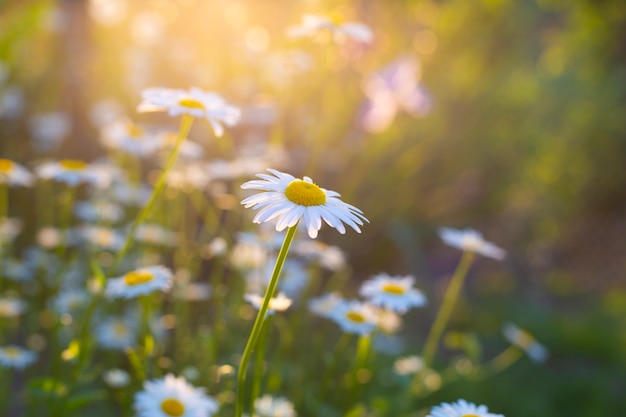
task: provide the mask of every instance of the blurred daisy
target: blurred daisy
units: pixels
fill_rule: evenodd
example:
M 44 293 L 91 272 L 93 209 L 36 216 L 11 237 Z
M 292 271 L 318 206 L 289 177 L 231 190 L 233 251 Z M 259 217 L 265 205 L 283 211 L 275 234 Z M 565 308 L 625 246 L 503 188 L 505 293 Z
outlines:
M 0 297 L 0 318 L 9 318 L 16 317 L 25 312 L 27 305 L 25 301 L 15 298 Z
M 14 281 L 19 282 L 28 281 L 33 278 L 34 272 L 28 262 L 23 261 L 16 259 L 4 259 L 3 261 L 2 270 L 3 276 Z
M 106 289 L 106 295 L 110 298 L 134 298 L 138 296 L 150 293 L 156 290 L 168 291 L 172 284 L 172 272 L 167 268 L 163 266 L 152 266 L 138 269 L 130 272 L 121 277 L 108 279 Z
M 281 231 L 288 227 L 294 226 L 302 219 L 305 228 L 311 238 L 316 238 L 322 224 L 322 219 L 330 226 L 336 229 L 341 233 L 345 233 L 344 222 L 360 234 L 359 225 L 363 225 L 363 220 L 368 221 L 363 215 L 361 210 L 340 200 L 337 192 L 324 189 L 314 184 L 311 178 L 297 179 L 292 175 L 269 169 L 273 176 L 265 174 L 256 174 L 262 180 L 255 180 L 244 183 L 240 188 L 260 190 L 264 192 L 248 197 L 241 202 L 246 208 L 260 209 L 252 222 L 261 223 L 277 218 L 276 230 Z
M 52 151 L 59 147 L 72 128 L 72 122 L 70 116 L 64 112 L 56 111 L 37 114 L 31 117 L 28 122 L 28 127 L 34 142 L 35 147 L 41 151 Z
M 281 278 L 278 284 L 278 289 L 293 300 L 298 297 L 308 282 L 308 273 L 300 261 L 289 259 L 285 261 L 281 274 Z M 247 291 L 251 293 L 262 293 L 268 285 L 274 266 L 274 262 L 266 262 L 265 267 L 260 269 L 251 270 L 246 275 Z
M 68 229 L 64 230 L 51 226 L 45 226 L 38 230 L 35 237 L 37 242 L 42 248 L 49 249 L 54 249 L 62 245 L 70 246 L 71 245 L 75 245 L 79 242 L 81 235 L 79 231 L 75 229 Z
M 159 245 L 177 245 L 177 234 L 159 225 L 147 223 L 141 223 L 136 231 L 135 238 L 136 241 L 146 244 Z
M 311 259 L 319 263 L 320 266 L 328 270 L 335 272 L 343 269 L 347 263 L 346 257 L 342 250 L 339 247 L 326 244 L 322 242 L 309 240 L 298 240 L 293 243 L 293 253 L 294 253 L 307 259 Z
M 0 184 L 6 184 L 10 186 L 31 186 L 34 181 L 34 177 L 28 170 L 18 163 L 15 162 L 8 159 L 0 158 Z
M 144 184 L 139 185 L 135 185 L 128 182 L 120 182 L 122 181 L 113 183 L 109 191 L 111 192 L 113 199 L 120 203 L 130 206 L 136 206 L 141 207 L 145 205 L 150 197 L 152 191 L 151 187 Z
M 351 39 L 359 42 L 368 43 L 373 40 L 373 34 L 370 28 L 364 24 L 355 22 L 343 22 L 335 21 L 328 17 L 319 15 L 307 14 L 303 16 L 301 24 L 291 26 L 287 28 L 287 36 L 291 38 L 314 37 L 324 33 L 330 33 L 336 42 L 342 42 L 347 39 Z
M 75 203 L 74 212 L 79 219 L 88 222 L 96 222 L 115 223 L 121 220 L 124 215 L 124 209 L 119 205 L 107 200 L 95 200 L 93 201 L 83 201 Z
M 359 294 L 367 299 L 374 305 L 382 307 L 402 314 L 414 307 L 420 307 L 426 304 L 426 297 L 419 291 L 412 287 L 415 280 L 413 276 L 397 277 L 393 277 L 385 273 L 376 275 L 371 279 L 362 283 Z
M 240 109 L 230 105 L 219 95 L 211 92 L 205 92 L 198 88 L 193 87 L 189 90 L 162 88 L 151 88 L 145 89 L 142 93 L 142 101 L 138 107 L 138 112 L 166 111 L 171 116 L 177 116 L 183 114 L 187 114 L 197 118 L 205 118 L 212 127 L 216 136 L 221 136 L 224 131 L 223 124 L 229 126 L 233 126 L 239 121 L 240 115 Z
M 273 397 L 269 395 L 265 395 L 254 400 L 254 405 L 255 417 L 296 417 L 297 414 L 292 403 L 284 397 Z
M 23 225 L 22 220 L 18 218 L 13 218 L 5 217 L 0 219 L 0 239 L 2 242 L 6 242 L 14 240 L 21 231 Z
M 82 228 L 82 234 L 86 241 L 95 247 L 105 250 L 116 251 L 120 249 L 124 242 L 124 238 L 121 233 L 111 228 L 100 226 L 86 226 Z
M 131 379 L 129 373 L 122 369 L 114 368 L 103 372 L 103 379 L 107 385 L 113 388 L 120 388 L 124 387 L 128 385 Z
M 212 291 L 210 284 L 206 283 L 198 282 L 190 282 L 181 285 L 177 285 L 176 290 L 177 288 L 176 295 L 180 298 L 189 301 L 203 301 L 209 299 Z
M 426 417 L 504 417 L 503 415 L 490 413 L 488 412 L 488 408 L 484 405 L 477 405 L 468 402 L 460 398 L 456 403 L 443 403 L 432 408 L 429 415 Z
M 268 309 L 266 314 L 270 315 L 277 311 L 281 312 L 286 310 L 292 305 L 292 300 L 288 298 L 285 294 L 281 292 L 275 297 L 270 298 Z M 244 298 L 255 308 L 259 310 L 263 302 L 264 297 L 260 295 L 256 294 L 245 294 Z
M 439 229 L 439 235 L 444 242 L 449 245 L 465 251 L 475 253 L 495 259 L 500 260 L 504 259 L 506 252 L 505 250 L 498 247 L 491 243 L 484 240 L 482 234 L 472 229 L 460 230 L 444 227 Z
M 527 331 L 520 328 L 512 322 L 508 322 L 503 325 L 502 332 L 505 338 L 512 344 L 525 351 L 528 356 L 533 360 L 537 362 L 544 362 L 547 360 L 549 352 L 545 346 L 536 341 L 536 339 Z
M 54 310 L 59 314 L 68 314 L 75 313 L 88 303 L 89 297 L 88 293 L 81 289 L 66 289 L 62 291 L 54 298 L 53 305 Z
M 397 359 L 394 363 L 393 367 L 395 372 L 400 375 L 411 375 L 421 371 L 421 370 L 425 369 L 425 364 L 422 358 L 414 355 L 412 356 L 402 357 Z
M 164 378 L 145 381 L 143 385 L 144 390 L 136 393 L 133 406 L 136 412 L 138 417 L 211 417 L 218 409 L 218 405 L 216 401 L 205 394 L 203 389 L 199 388 L 195 388 L 191 385 L 182 377 L 176 377 L 171 374 L 167 374 Z
M 179 156 L 183 159 L 197 160 L 202 158 L 204 155 L 204 149 L 201 145 L 186 138 L 180 145 L 179 152 Z M 166 158 L 177 142 L 178 132 L 165 132 L 161 134 L 161 145 L 158 151 L 165 151 L 161 153 L 164 160 Z
M 117 150 L 139 157 L 145 157 L 153 154 L 163 145 L 163 137 L 161 133 L 155 133 L 145 129 L 127 120 L 122 120 L 118 120 L 104 127 L 101 133 L 101 141 L 107 148 Z
M 96 178 L 97 174 L 89 164 L 83 161 L 71 159 L 65 159 L 57 162 L 45 162 L 41 164 L 36 168 L 36 172 L 39 177 L 43 179 L 52 179 L 59 182 L 62 182 L 69 186 L 74 187 L 81 183 L 90 183 L 95 185 L 99 179 Z
M 373 310 L 369 304 L 354 300 L 350 301 L 343 300 L 336 304 L 329 314 L 329 318 L 335 321 L 341 328 L 344 332 L 362 335 L 369 334 L 375 329 L 377 325 Z
M 308 309 L 313 313 L 322 317 L 330 318 L 332 312 L 335 307 L 342 302 L 343 298 L 338 292 L 332 292 L 322 296 L 311 299 L 308 304 Z
M 23 369 L 36 361 L 37 357 L 35 352 L 13 345 L 0 347 L 0 366 L 7 368 Z
M 135 345 L 137 336 L 137 325 L 135 320 L 130 317 L 109 317 L 95 327 L 95 334 L 96 340 L 100 346 L 106 349 L 122 350 Z

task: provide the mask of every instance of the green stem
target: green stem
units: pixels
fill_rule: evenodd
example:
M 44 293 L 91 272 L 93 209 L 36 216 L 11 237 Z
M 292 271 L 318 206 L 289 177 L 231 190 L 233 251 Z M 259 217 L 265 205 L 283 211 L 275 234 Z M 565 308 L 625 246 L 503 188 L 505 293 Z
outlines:
M 256 399 L 260 394 L 261 390 L 261 377 L 263 373 L 264 362 L 263 359 L 265 351 L 267 337 L 271 320 L 271 316 L 269 314 L 264 321 L 258 343 L 255 361 L 255 365 L 250 400 L 250 410 L 254 412 L 254 403 Z
M 68 246 L 69 230 L 71 222 L 72 210 L 76 194 L 76 186 L 66 186 L 65 190 L 62 197 L 62 203 L 59 215 L 59 230 L 62 235 L 62 240 L 57 248 L 57 253 L 60 259 L 63 259 Z
M 270 300 L 273 296 L 277 287 L 278 279 L 291 244 L 294 238 L 298 223 L 288 229 L 285 238 L 278 255 L 271 278 L 265 293 L 262 305 L 258 313 L 250 335 L 242 355 L 237 375 L 237 399 L 235 413 L 235 417 L 241 417 L 243 413 L 244 401 L 244 397 L 243 393 L 245 384 L 246 372 L 251 356 L 259 337 Z
M 8 187 L 6 183 L 0 183 L 0 228 L 4 222 L 8 220 Z M 0 263 L 1 267 L 0 274 L 0 291 L 4 280 L 4 262 L 3 262 L 5 255 L 5 242 L 3 236 L 0 235 Z M 6 242 L 7 246 L 8 248 L 8 242 Z
M 446 290 L 442 304 L 436 316 L 425 343 L 422 356 L 425 364 L 430 365 L 434 357 L 440 339 L 451 314 L 465 279 L 470 266 L 475 255 L 471 252 L 464 252 L 462 257 Z
M 156 182 L 149 200 L 136 217 L 129 231 L 122 249 L 118 252 L 114 262 L 112 270 L 115 271 L 119 265 L 120 261 L 124 258 L 134 240 L 134 236 L 137 228 L 141 225 L 150 213 L 156 201 L 162 192 L 166 183 L 167 175 L 174 165 L 177 159 L 181 146 L 188 134 L 194 119 L 192 116 L 184 114 L 181 119 L 181 122 L 177 138 L 174 146 Z
M 501 372 L 507 369 L 523 356 L 524 351 L 515 345 L 511 345 L 490 361 L 474 372 L 471 376 L 473 380 L 482 380 Z
M 366 334 L 360 336 L 357 343 L 357 349 L 352 378 L 351 395 L 350 407 L 352 407 L 356 402 L 361 392 L 362 383 L 359 380 L 358 374 L 361 370 L 366 368 L 368 359 L 371 349 L 372 334 Z

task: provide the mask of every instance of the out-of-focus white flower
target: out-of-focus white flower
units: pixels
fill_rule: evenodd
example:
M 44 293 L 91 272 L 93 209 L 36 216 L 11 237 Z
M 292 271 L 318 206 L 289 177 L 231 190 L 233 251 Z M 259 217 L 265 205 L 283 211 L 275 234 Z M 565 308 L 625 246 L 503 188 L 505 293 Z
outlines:
M 176 377 L 171 374 L 167 374 L 164 378 L 145 381 L 143 386 L 144 390 L 135 394 L 135 398 L 133 406 L 136 412 L 138 417 L 171 417 L 175 416 L 204 417 L 211 417 L 218 409 L 218 405 L 216 401 L 205 394 L 203 389 L 193 387 L 182 377 Z
M 414 355 L 413 356 L 401 357 L 395 361 L 393 367 L 395 372 L 400 375 L 411 375 L 421 371 L 421 370 L 425 369 L 425 364 L 422 358 Z
M 118 278 L 112 278 L 107 281 L 106 294 L 109 298 L 134 298 L 138 296 L 150 293 L 156 290 L 164 291 L 168 291 L 172 284 L 172 273 L 168 268 L 159 265 L 157 266 L 144 267 L 130 272 Z
M 266 60 L 266 77 L 274 84 L 279 87 L 286 87 L 290 86 L 291 82 L 296 76 L 312 69 L 314 62 L 312 56 L 303 51 L 299 50 L 289 50 L 285 51 L 277 51 L 270 54 Z
M 0 319 L 5 318 L 11 318 L 16 317 L 25 312 L 27 307 L 26 302 L 20 299 L 14 298 L 0 297 Z
M 498 260 L 502 260 L 506 255 L 506 251 L 483 239 L 483 237 L 481 233 L 472 229 L 460 230 L 444 227 L 439 229 L 439 235 L 444 242 L 449 245 L 468 252 L 472 252 Z
M 114 368 L 103 372 L 102 377 L 106 384 L 113 388 L 120 388 L 124 387 L 128 385 L 130 381 L 130 375 L 126 371 L 122 369 Z
M 83 201 L 75 203 L 74 212 L 77 217 L 84 221 L 97 223 L 101 222 L 106 223 L 115 223 L 121 220 L 124 215 L 124 211 L 121 206 L 108 200 L 94 200 L 92 201 Z
M 156 224 L 146 223 L 142 223 L 137 228 L 135 236 L 135 240 L 141 243 L 155 245 L 162 245 L 173 246 L 177 244 L 178 240 L 176 233 Z
M 536 340 L 528 331 L 522 329 L 512 322 L 508 322 L 503 325 L 502 332 L 505 338 L 512 344 L 525 351 L 528 356 L 533 360 L 537 362 L 544 362 L 547 360 L 549 353 L 547 348 Z
M 210 284 L 206 283 L 198 282 L 190 282 L 183 284 L 179 285 L 175 288 L 177 289 L 176 293 L 178 297 L 191 302 L 196 301 L 201 301 L 208 300 L 211 294 L 211 288 Z
M 0 268 L 2 272 L 3 276 L 14 281 L 19 282 L 28 281 L 32 279 L 34 274 L 33 268 L 26 262 L 17 259 L 13 259 L 9 258 L 3 260 L 3 264 Z
M 35 352 L 13 345 L 0 347 L 0 366 L 7 368 L 23 369 L 37 360 L 37 355 Z
M 292 403 L 284 397 L 273 397 L 269 395 L 265 395 L 254 400 L 254 412 L 255 417 L 296 417 L 297 414 Z
M 9 242 L 14 240 L 21 231 L 23 225 L 22 220 L 18 218 L 13 218 L 5 217 L 0 219 L 0 239 L 4 242 Z
M 322 296 L 311 299 L 308 304 L 308 309 L 313 313 L 318 315 L 322 317 L 329 318 L 334 308 L 344 300 L 340 293 L 336 292 L 332 292 Z
M 0 119 L 16 119 L 22 114 L 25 101 L 22 89 L 17 86 L 12 85 L 3 88 L 0 92 Z
M 412 287 L 415 280 L 413 276 L 395 277 L 383 273 L 374 276 L 369 280 L 362 283 L 359 294 L 367 299 L 374 305 L 378 306 L 403 314 L 410 308 L 415 307 L 420 307 L 426 304 L 426 297 L 418 290 Z
M 95 336 L 99 345 L 106 349 L 122 350 L 135 345 L 137 336 L 137 321 L 130 317 L 108 317 L 95 327 Z
M 312 179 L 306 176 L 302 179 L 297 179 L 289 174 L 271 169 L 267 170 L 274 175 L 257 174 L 260 180 L 247 181 L 240 188 L 264 191 L 244 199 L 241 203 L 247 208 L 260 209 L 252 221 L 256 223 L 262 223 L 277 218 L 276 225 L 276 230 L 281 231 L 288 227 L 294 226 L 301 220 L 311 239 L 316 238 L 322 224 L 322 219 L 330 226 L 336 229 L 341 233 L 345 233 L 344 223 L 359 233 L 364 221 L 368 221 L 359 209 L 340 200 L 339 193 L 321 188 L 313 183 Z
M 89 17 L 97 23 L 104 26 L 113 26 L 121 23 L 126 16 L 128 7 L 127 0 L 89 0 L 88 5 L 88 11 Z
M 432 408 L 429 415 L 427 417 L 498 417 L 504 417 L 503 415 L 490 413 L 488 412 L 488 408 L 484 405 L 477 405 L 461 399 L 454 403 L 443 403 Z
M 134 185 L 127 182 L 114 182 L 110 189 L 111 194 L 116 201 L 129 206 L 143 206 L 148 200 L 152 192 L 151 188 L 146 185 Z
M 85 305 L 89 299 L 88 293 L 82 289 L 65 289 L 56 296 L 53 302 L 53 309 L 59 314 L 70 314 L 75 313 Z
M 48 112 L 35 115 L 29 119 L 28 126 L 36 147 L 41 151 L 52 151 L 58 148 L 69 133 L 71 129 L 72 125 L 69 115 L 63 112 Z
M 288 298 L 285 294 L 281 292 L 275 297 L 270 298 L 268 309 L 266 313 L 268 315 L 272 315 L 276 311 L 282 312 L 288 309 L 292 305 L 292 300 Z M 259 310 L 263 302 L 264 297 L 259 294 L 245 294 L 244 298 L 258 310 Z
M 150 47 L 160 44 L 166 32 L 165 24 L 166 23 L 160 14 L 152 10 L 148 10 L 137 13 L 133 18 L 131 24 L 131 35 L 134 42 L 143 47 Z
M 56 181 L 62 182 L 70 186 L 76 186 L 81 183 L 96 183 L 95 173 L 91 168 L 90 164 L 83 161 L 70 159 L 65 159 L 57 162 L 51 161 L 42 163 L 36 168 L 36 172 L 39 177 L 43 179 L 52 179 Z
M 323 33 L 330 33 L 336 42 L 342 42 L 347 39 L 351 39 L 358 42 L 369 43 L 373 40 L 373 33 L 369 27 L 363 23 L 353 22 L 343 22 L 335 21 L 328 17 L 319 15 L 307 14 L 303 16 L 301 24 L 291 26 L 287 28 L 287 36 L 291 38 L 315 37 Z
M 342 300 L 334 306 L 328 316 L 339 325 L 344 332 L 361 335 L 365 335 L 370 333 L 375 329 L 377 324 L 374 310 L 369 304 L 355 300 L 350 301 Z
M 363 88 L 367 98 L 359 114 L 359 123 L 367 132 L 374 133 L 382 132 L 389 127 L 399 111 L 403 111 L 413 116 L 422 117 L 429 113 L 432 107 L 432 99 L 425 89 L 419 82 L 421 74 L 419 62 L 415 57 L 402 57 L 383 69 L 367 78 L 364 83 Z
M 344 253 L 339 247 L 330 245 L 316 240 L 298 240 L 293 243 L 292 252 L 307 259 L 311 259 L 318 262 L 325 269 L 335 272 L 342 270 L 346 265 L 346 258 Z
M 0 184 L 6 184 L 10 186 L 30 186 L 33 184 L 34 178 L 32 174 L 24 167 L 20 164 L 8 159 L 0 158 Z
M 241 271 L 260 270 L 265 266 L 269 255 L 267 249 L 261 244 L 249 242 L 238 242 L 233 248 L 230 255 L 230 261 L 233 266 Z
M 90 119 L 94 125 L 101 128 L 120 119 L 124 113 L 123 107 L 117 100 L 111 99 L 103 99 L 93 104 L 89 111 L 89 115 Z
M 163 137 L 161 133 L 153 132 L 137 125 L 125 119 L 121 119 L 104 126 L 101 133 L 101 142 L 108 148 L 121 151 L 126 153 L 140 157 L 146 157 L 153 154 L 163 146 Z
M 45 226 L 38 230 L 36 234 L 36 241 L 42 248 L 49 249 L 54 249 L 61 245 L 72 246 L 78 243 L 81 234 L 74 229 L 70 229 L 62 230 L 52 226 Z
M 183 114 L 187 114 L 197 118 L 205 118 L 212 127 L 216 136 L 221 136 L 224 131 L 223 124 L 229 126 L 234 126 L 238 121 L 240 117 L 240 109 L 230 105 L 219 95 L 211 92 L 205 92 L 198 88 L 193 87 L 189 90 L 162 88 L 151 88 L 145 89 L 142 93 L 142 101 L 138 107 L 138 112 L 166 111 L 171 116 L 177 116 Z
M 108 227 L 100 226 L 86 226 L 81 229 L 83 237 L 92 245 L 98 248 L 106 250 L 116 251 L 120 249 L 124 243 L 124 236 L 119 232 Z

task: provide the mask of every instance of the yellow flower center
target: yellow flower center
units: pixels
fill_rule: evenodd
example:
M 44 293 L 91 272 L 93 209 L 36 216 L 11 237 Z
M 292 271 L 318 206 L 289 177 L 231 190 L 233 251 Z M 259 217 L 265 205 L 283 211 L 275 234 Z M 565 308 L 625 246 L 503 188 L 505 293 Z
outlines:
M 127 132 L 129 136 L 133 139 L 140 139 L 144 136 L 144 132 L 143 128 L 140 127 L 135 124 L 131 123 L 130 122 L 127 126 Z
M 519 330 L 516 334 L 514 338 L 515 339 L 515 343 L 522 347 L 522 348 L 526 349 L 531 346 L 530 345 L 534 343 L 535 341 L 534 337 L 528 332 L 524 330 Z
M 365 317 L 361 314 L 357 312 L 352 311 L 348 311 L 350 312 L 346 313 L 346 316 L 349 320 L 357 323 L 361 323 L 365 322 Z
M 296 204 L 303 206 L 309 206 L 322 205 L 326 203 L 326 194 L 320 187 L 315 184 L 297 179 L 288 184 L 285 190 L 285 195 L 288 199 Z
M 20 351 L 16 348 L 12 347 L 7 347 L 3 349 L 5 354 L 6 355 L 11 358 L 16 358 L 20 355 Z
M 174 398 L 166 398 L 161 404 L 161 408 L 163 412 L 169 416 L 176 417 L 183 415 L 185 411 L 185 408 L 182 402 Z
M 134 271 L 129 273 L 124 276 L 124 281 L 126 285 L 131 286 L 138 285 L 154 280 L 154 275 L 148 271 L 142 270 L 138 271 Z
M 206 110 L 206 108 L 203 103 L 190 97 L 184 97 L 180 99 L 179 98 L 178 104 L 181 106 L 194 109 L 199 109 Z
M 70 159 L 64 159 L 59 162 L 59 163 L 64 169 L 69 170 L 83 170 L 87 165 L 88 164 L 82 161 Z
M 0 157 L 0 174 L 7 174 L 11 172 L 15 164 L 11 161 L 6 159 L 1 159 Z
M 405 288 L 397 284 L 391 283 L 387 283 L 382 286 L 382 291 L 388 293 L 394 294 L 397 295 L 401 295 L 405 293 Z
M 112 326 L 113 332 L 115 335 L 119 337 L 124 336 L 128 333 L 128 327 L 123 323 L 120 322 L 116 323 Z

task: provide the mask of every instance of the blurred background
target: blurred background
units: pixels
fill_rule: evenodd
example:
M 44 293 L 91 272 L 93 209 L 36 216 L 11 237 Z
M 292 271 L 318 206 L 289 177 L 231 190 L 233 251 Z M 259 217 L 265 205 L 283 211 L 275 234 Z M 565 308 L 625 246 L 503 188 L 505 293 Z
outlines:
M 472 270 L 463 302 L 457 309 L 452 327 L 469 329 L 496 340 L 501 322 L 508 319 L 531 331 L 550 351 L 550 359 L 543 366 L 522 360 L 505 373 L 482 382 L 451 384 L 429 398 L 433 404 L 463 397 L 508 416 L 619 416 L 626 408 L 626 141 L 626 11 L 622 1 L 510 0 L 387 1 L 101 0 L 0 0 L 0 155 L 28 165 L 43 158 L 96 159 L 105 153 L 99 140 L 102 125 L 122 114 L 136 121 L 170 123 L 165 116 L 136 114 L 142 90 L 147 87 L 200 88 L 217 92 L 244 111 L 241 123 L 225 135 L 232 148 L 210 139 L 208 127 L 197 123 L 191 135 L 202 142 L 207 155 L 224 156 L 245 145 L 283 145 L 288 155 L 285 170 L 297 176 L 307 175 L 363 210 L 371 222 L 360 239 L 328 233 L 323 239 L 346 249 L 354 272 L 354 285 L 374 273 L 415 274 L 419 287 L 437 295 L 459 259 L 456 251 L 443 245 L 435 233 L 440 226 L 476 229 L 510 253 L 503 263 L 481 259 Z M 371 43 L 325 37 L 291 39 L 284 32 L 306 13 L 322 14 L 341 21 L 365 23 L 374 32 Z

